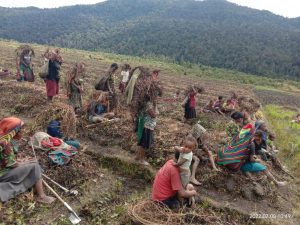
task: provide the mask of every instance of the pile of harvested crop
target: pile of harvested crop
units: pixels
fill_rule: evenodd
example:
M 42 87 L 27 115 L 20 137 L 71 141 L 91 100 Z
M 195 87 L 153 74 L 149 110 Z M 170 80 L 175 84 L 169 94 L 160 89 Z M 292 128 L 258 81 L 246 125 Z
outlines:
M 51 120 L 56 120 L 60 121 L 61 125 L 61 130 L 63 133 L 65 137 L 75 137 L 76 133 L 76 128 L 77 120 L 73 107 L 67 104 L 58 102 L 59 103 L 54 103 L 48 104 L 41 112 L 36 115 L 34 122 L 31 128 L 31 131 L 34 132 L 45 130 L 45 129 Z

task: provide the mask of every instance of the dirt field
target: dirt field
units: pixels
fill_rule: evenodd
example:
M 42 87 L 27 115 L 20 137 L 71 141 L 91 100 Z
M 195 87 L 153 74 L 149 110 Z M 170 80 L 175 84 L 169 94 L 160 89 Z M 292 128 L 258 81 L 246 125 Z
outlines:
M 255 90 L 254 92 L 259 99 L 262 104 L 265 105 L 272 104 L 277 105 L 290 107 L 296 109 L 300 110 L 300 95 L 289 93 L 277 91 L 267 90 Z
M 265 101 L 268 92 L 253 92 L 251 87 L 239 85 L 225 81 L 216 81 L 187 76 L 166 70 L 162 70 L 159 78 L 164 87 L 164 95 L 159 104 L 160 114 L 156 131 L 156 142 L 154 151 L 150 156 L 151 169 L 145 168 L 135 163 L 133 159 L 136 146 L 136 139 L 126 106 L 122 106 L 119 115 L 121 120 L 113 124 L 104 124 L 98 127 L 87 129 L 85 117 L 79 118 L 77 125 L 77 137 L 85 148 L 76 155 L 69 166 L 57 167 L 50 165 L 44 152 L 38 152 L 38 157 L 43 168 L 48 175 L 65 186 L 78 189 L 81 194 L 77 197 L 64 196 L 66 200 L 77 210 L 83 220 L 82 224 L 139 224 L 129 218 L 127 212 L 127 206 L 140 199 L 149 198 L 151 183 L 155 172 L 167 159 L 173 155 L 173 145 L 179 145 L 182 139 L 190 130 L 191 126 L 182 122 L 183 110 L 180 105 L 183 98 L 182 94 L 177 102 L 170 102 L 165 99 L 172 99 L 178 88 L 182 93 L 188 85 L 195 84 L 204 87 L 205 92 L 199 96 L 197 109 L 201 122 L 211 134 L 211 145 L 214 150 L 220 147 L 222 140 L 221 136 L 229 119 L 215 114 L 200 114 L 200 109 L 209 99 L 215 99 L 220 95 L 227 97 L 233 91 L 242 96 L 247 96 L 251 98 L 259 97 L 265 105 L 270 103 Z M 251 213 L 284 214 L 292 214 L 294 205 L 291 200 L 296 194 L 289 190 L 294 188 L 292 183 L 288 188 L 278 188 L 268 183 L 264 177 L 257 183 L 250 182 L 241 174 L 230 174 L 224 168 L 220 174 L 212 172 L 205 156 L 199 166 L 197 177 L 202 184 L 197 189 L 202 199 L 198 207 L 209 208 L 207 215 L 219 217 L 218 224 L 261 224 L 268 221 L 253 220 L 249 217 Z M 45 110 L 52 105 L 47 105 L 43 81 L 37 77 L 37 81 L 33 84 L 26 84 L 15 82 L 11 76 L 0 82 L 1 117 L 12 115 L 21 117 L 27 124 L 25 139 L 32 134 L 29 128 L 41 110 Z M 57 202 L 54 207 L 42 206 L 34 203 L 32 191 L 13 200 L 6 204 L 0 205 L 0 215 L 4 224 L 68 224 L 67 211 Z M 74 60 L 84 60 L 88 66 L 88 70 L 84 85 L 86 91 L 84 95 L 85 102 L 93 89 L 93 85 L 98 75 L 102 75 L 111 62 L 111 59 L 79 51 L 67 50 L 62 52 L 66 62 L 63 66 L 63 75 Z M 8 45 L 0 42 L 1 52 L 6 52 L 5 56 L 1 56 L 1 66 L 14 69 L 14 44 Z M 288 219 L 279 219 L 271 220 L 272 224 L 282 223 L 297 224 L 298 218 Z M 55 102 L 67 102 L 64 87 Z M 38 56 L 44 51 L 44 47 L 36 47 L 37 56 L 35 60 L 37 66 L 42 59 Z M 25 142 L 22 151 L 28 155 L 33 155 L 29 146 Z M 283 179 L 284 175 L 277 171 L 273 171 L 279 179 Z M 291 97 L 288 101 L 295 105 L 298 100 Z M 128 61 L 134 66 L 138 66 L 140 62 Z M 204 220 L 203 224 L 215 224 Z M 38 72 L 38 65 L 34 71 Z

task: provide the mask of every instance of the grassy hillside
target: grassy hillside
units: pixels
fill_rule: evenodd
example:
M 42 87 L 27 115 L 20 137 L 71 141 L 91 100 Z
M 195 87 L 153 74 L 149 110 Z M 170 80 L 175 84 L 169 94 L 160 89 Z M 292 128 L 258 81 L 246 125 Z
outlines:
M 265 76 L 294 79 L 300 79 L 299 44 L 299 19 L 287 19 L 265 11 L 261 11 L 239 6 L 222 0 L 197 1 L 191 0 L 110 0 L 94 5 L 65 7 L 54 9 L 22 8 L 12 9 L 0 8 L 0 38 L 12 39 L 24 42 L 33 42 L 89 50 L 103 50 L 121 54 L 141 56 L 167 57 L 178 63 L 188 62 L 220 68 L 225 68 Z

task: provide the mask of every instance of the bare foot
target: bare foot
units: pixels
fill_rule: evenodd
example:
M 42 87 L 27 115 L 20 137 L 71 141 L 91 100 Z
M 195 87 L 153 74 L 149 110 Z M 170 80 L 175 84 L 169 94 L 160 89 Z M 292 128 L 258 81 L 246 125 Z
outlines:
M 220 172 L 221 170 L 217 168 L 213 168 L 213 171 Z
M 190 183 L 191 183 L 197 186 L 201 185 L 201 183 L 195 179 L 190 179 Z
M 196 207 L 195 206 L 195 198 L 194 197 L 190 197 L 188 200 L 189 202 L 189 206 L 192 208 Z
M 46 204 L 50 204 L 54 202 L 55 200 L 55 198 L 50 196 L 44 196 L 43 198 L 39 197 L 37 199 L 38 202 Z
M 277 182 L 277 185 L 280 186 L 286 186 L 287 184 L 288 183 L 284 181 L 282 182 Z
M 139 160 L 138 163 L 145 166 L 149 166 L 150 165 L 147 161 L 143 160 Z

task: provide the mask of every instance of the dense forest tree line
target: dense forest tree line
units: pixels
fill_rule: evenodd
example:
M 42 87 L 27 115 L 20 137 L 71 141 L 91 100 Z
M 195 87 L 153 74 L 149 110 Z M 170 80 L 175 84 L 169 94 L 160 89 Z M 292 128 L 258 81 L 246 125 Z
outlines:
M 283 78 L 300 79 L 300 18 L 290 19 L 275 15 L 267 11 L 261 11 L 240 6 L 221 0 L 195 1 L 191 0 L 109 0 L 95 5 L 63 7 L 55 9 L 19 8 L 12 9 L 0 8 L 0 37 L 6 39 L 13 39 L 23 42 L 34 42 L 42 44 L 48 44 L 90 50 L 103 50 L 122 54 L 142 56 L 147 55 L 166 56 L 180 63 L 189 62 L 217 67 L 233 69 L 249 73 Z

